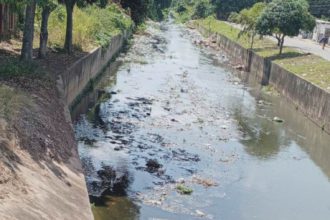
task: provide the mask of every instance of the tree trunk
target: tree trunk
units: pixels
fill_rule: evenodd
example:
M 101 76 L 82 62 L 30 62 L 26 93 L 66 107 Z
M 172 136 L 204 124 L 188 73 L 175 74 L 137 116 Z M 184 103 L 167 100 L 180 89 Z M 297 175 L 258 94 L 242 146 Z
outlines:
M 45 6 L 43 9 L 42 13 L 42 17 L 40 35 L 40 41 L 39 54 L 39 58 L 45 58 L 47 53 L 48 35 L 48 20 L 51 12 L 51 8 L 49 6 Z
M 281 39 L 280 48 L 280 53 L 278 54 L 282 55 L 283 50 L 284 42 L 285 35 L 283 35 Z
M 253 50 L 255 37 L 255 36 L 254 32 L 251 37 L 251 42 L 250 49 Z
M 66 34 L 64 48 L 67 52 L 67 53 L 71 54 L 73 49 L 73 10 L 75 3 L 75 1 L 74 0 L 68 1 L 70 0 L 66 1 L 67 22 L 66 30 Z
M 275 37 L 277 40 L 277 46 L 280 47 L 281 43 L 281 36 L 276 34 Z
M 26 7 L 25 21 L 24 28 L 23 39 L 23 43 L 21 53 L 21 60 L 27 61 L 31 61 L 33 56 L 33 49 L 34 29 L 34 24 L 36 5 L 36 0 L 31 0 L 29 4 Z

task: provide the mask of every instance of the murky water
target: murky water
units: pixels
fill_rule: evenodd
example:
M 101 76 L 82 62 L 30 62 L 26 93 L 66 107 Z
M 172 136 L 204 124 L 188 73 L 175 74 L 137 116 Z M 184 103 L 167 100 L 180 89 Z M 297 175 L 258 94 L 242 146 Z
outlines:
M 221 53 L 216 56 L 192 44 L 191 33 L 181 27 L 169 24 L 168 29 L 161 31 L 153 28 L 148 35 L 137 37 L 133 45 L 123 61 L 113 75 L 113 70 L 106 73 L 97 89 L 77 107 L 74 113 L 79 150 L 84 167 L 93 210 L 96 220 L 115 219 L 184 219 L 249 220 L 310 219 L 325 220 L 330 218 L 330 138 L 283 99 L 262 91 L 259 87 L 243 83 L 226 66 L 226 59 Z M 190 195 L 181 194 L 180 187 L 194 190 Z M 284 123 L 273 122 L 274 117 L 284 118 Z M 86 105 L 90 110 L 85 114 L 81 114 Z

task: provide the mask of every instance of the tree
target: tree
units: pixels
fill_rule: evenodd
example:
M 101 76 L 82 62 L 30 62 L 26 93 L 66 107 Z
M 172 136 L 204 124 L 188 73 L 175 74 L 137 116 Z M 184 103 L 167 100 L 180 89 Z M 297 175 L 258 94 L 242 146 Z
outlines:
M 328 0 L 308 0 L 310 5 L 310 10 L 311 14 L 317 17 L 321 18 L 323 16 L 328 17 L 329 19 L 330 15 L 330 1 Z
M 34 23 L 36 7 L 36 0 L 30 0 L 27 4 L 25 13 L 25 19 L 23 37 L 23 43 L 21 53 L 21 60 L 25 61 L 29 61 L 32 60 L 33 54 L 33 49 L 34 29 Z
M 243 35 L 247 35 L 250 39 L 250 48 L 253 49 L 254 41 L 255 38 L 258 32 L 256 31 L 257 22 L 261 14 L 265 8 L 266 7 L 266 3 L 256 3 L 254 6 L 248 9 L 243 9 L 240 13 L 233 16 L 233 18 L 237 23 L 241 24 L 243 28 L 240 32 L 238 36 L 239 38 Z
M 261 2 L 263 0 L 211 0 L 211 3 L 215 6 L 216 10 L 217 17 L 220 19 L 226 20 L 232 12 L 238 12 L 245 8 L 251 7 L 253 5 L 257 2 Z
M 187 11 L 187 7 L 182 3 L 180 3 L 176 8 L 176 12 L 178 13 L 182 13 Z
M 20 12 L 25 7 L 24 25 L 23 30 L 23 42 L 21 52 L 21 60 L 26 61 L 31 61 L 33 57 L 33 51 L 34 29 L 34 24 L 36 8 L 38 2 L 42 2 L 44 0 L 0 0 L 0 3 L 6 3 L 11 5 L 11 8 L 15 9 L 15 11 Z
M 259 18 L 257 22 L 256 28 L 259 34 L 266 35 L 275 36 L 278 40 L 280 49 L 279 54 L 282 54 L 284 42 L 286 36 L 291 36 L 289 37 L 297 36 L 301 30 L 312 31 L 315 26 L 315 19 L 309 12 L 309 6 L 306 0 L 275 0 L 268 4 L 268 5 Z
M 64 0 L 65 5 L 66 9 L 67 16 L 66 27 L 66 34 L 65 39 L 64 48 L 67 52 L 67 53 L 71 54 L 73 50 L 73 11 L 75 6 L 77 2 L 77 0 Z
M 67 17 L 66 28 L 66 33 L 64 47 L 68 54 L 71 54 L 73 51 L 73 15 L 74 7 L 77 5 L 81 7 L 83 7 L 89 4 L 97 3 L 100 7 L 105 7 L 108 3 L 108 1 L 104 0 L 59 0 L 60 3 L 64 3 L 66 8 Z
M 120 2 L 123 8 L 128 9 L 130 9 L 132 18 L 135 23 L 138 24 L 142 23 L 144 21 L 148 14 L 148 10 L 151 8 L 149 7 L 152 2 L 152 0 L 121 0 Z
M 56 1 L 52 0 L 45 0 L 45 1 L 40 3 L 40 7 L 42 8 L 41 21 L 40 34 L 39 55 L 38 53 L 39 58 L 46 58 L 48 39 L 48 20 L 51 13 L 57 6 Z
M 192 17 L 194 19 L 204 18 L 211 14 L 212 12 L 212 8 L 210 3 L 209 0 L 202 0 L 197 2 L 194 8 L 194 13 Z

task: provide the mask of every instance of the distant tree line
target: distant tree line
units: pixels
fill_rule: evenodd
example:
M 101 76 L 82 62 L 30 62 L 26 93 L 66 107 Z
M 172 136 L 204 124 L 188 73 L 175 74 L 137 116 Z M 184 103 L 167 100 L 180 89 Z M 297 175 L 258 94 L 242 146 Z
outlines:
M 330 0 L 309 0 L 310 8 L 310 12 L 315 16 L 320 18 L 323 17 L 327 17 L 329 20 L 330 16 Z
M 171 6 L 172 0 L 120 0 L 121 5 L 126 9 L 130 9 L 132 18 L 135 22 L 136 23 L 142 23 L 146 17 L 149 17 L 157 20 L 162 18 L 162 10 Z
M 248 8 L 259 2 L 269 3 L 272 1 L 270 0 L 211 0 L 211 4 L 215 5 L 217 18 L 220 19 L 226 20 L 232 12 L 238 12 L 245 8 Z M 308 2 L 310 6 L 309 10 L 311 14 L 315 16 L 320 18 L 324 16 L 330 18 L 330 0 L 308 0 Z

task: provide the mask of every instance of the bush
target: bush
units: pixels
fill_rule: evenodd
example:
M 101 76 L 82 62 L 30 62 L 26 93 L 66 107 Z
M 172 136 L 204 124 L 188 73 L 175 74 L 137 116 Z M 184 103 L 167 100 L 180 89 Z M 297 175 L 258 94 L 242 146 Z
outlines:
M 97 46 L 107 46 L 113 36 L 129 28 L 132 24 L 130 17 L 124 13 L 124 11 L 115 4 L 111 4 L 105 8 L 101 8 L 96 6 L 88 6 L 84 8 L 75 8 L 74 13 L 73 41 L 76 48 L 80 48 L 83 50 L 89 51 Z M 49 45 L 52 47 L 62 47 L 65 40 L 66 16 L 65 6 L 59 6 L 51 14 L 49 20 Z M 36 24 L 40 25 L 41 20 L 37 20 Z
M 185 5 L 181 3 L 181 5 L 180 3 L 176 9 L 177 14 L 178 13 L 182 13 L 187 11 L 187 9 Z
M 41 75 L 42 74 L 41 72 L 43 71 L 38 70 L 37 66 L 35 63 L 31 62 L 26 62 L 20 61 L 14 57 L 8 57 L 6 58 L 2 58 L 4 63 L 0 65 L 0 79 L 3 78 L 7 78 L 25 76 L 29 76 L 29 77 Z
M 229 22 L 238 23 L 239 23 L 240 19 L 240 14 L 236 12 L 233 12 L 229 15 L 228 20 Z
M 195 19 L 205 18 L 209 16 L 212 12 L 212 8 L 210 2 L 207 0 L 202 0 L 197 2 L 194 8 L 194 12 L 192 18 Z

